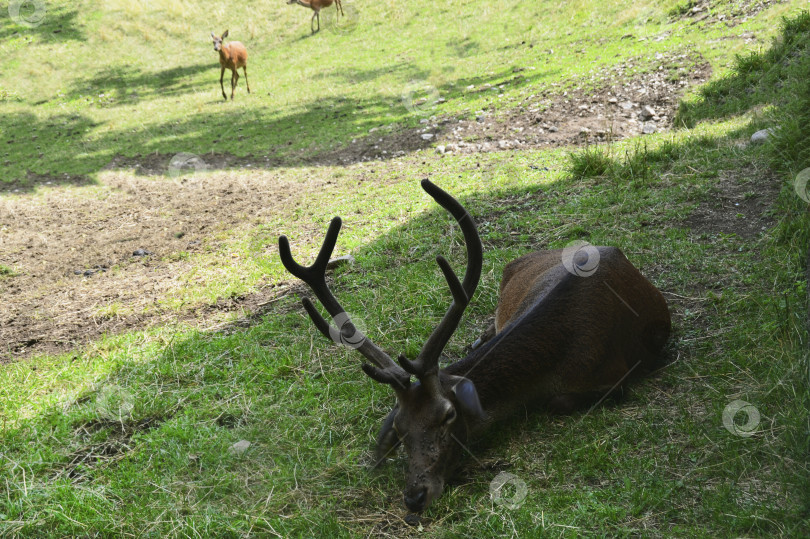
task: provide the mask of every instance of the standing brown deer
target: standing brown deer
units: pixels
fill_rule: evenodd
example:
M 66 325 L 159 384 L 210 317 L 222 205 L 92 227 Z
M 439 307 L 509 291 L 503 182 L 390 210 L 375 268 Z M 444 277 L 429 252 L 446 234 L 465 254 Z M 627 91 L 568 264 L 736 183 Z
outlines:
M 311 20 L 311 30 L 313 35 L 320 30 L 320 22 L 319 13 L 322 8 L 326 8 L 332 5 L 334 1 L 337 10 L 342 16 L 343 14 L 341 0 L 312 0 L 308 1 L 302 0 L 288 0 L 286 4 L 297 4 L 312 9 L 314 13 Z M 318 22 L 318 26 L 317 31 L 314 27 L 314 25 L 316 18 Z
M 214 50 L 219 52 L 219 59 L 221 67 L 221 74 L 220 81 L 223 98 L 227 101 L 227 96 L 224 90 L 223 80 L 225 68 L 232 71 L 231 84 L 231 101 L 234 97 L 234 91 L 239 78 L 238 68 L 243 68 L 248 94 L 250 91 L 246 70 L 246 66 L 248 54 L 244 45 L 240 42 L 236 41 L 232 41 L 228 43 L 223 43 L 223 41 L 228 35 L 229 31 L 227 29 L 220 37 L 216 36 L 212 31 L 211 35 L 214 46 Z
M 540 406 L 565 414 L 601 398 L 620 387 L 630 375 L 653 368 L 672 328 L 667 303 L 659 291 L 614 247 L 590 247 L 572 254 L 569 249 L 534 252 L 514 260 L 505 267 L 496 314 L 495 335 L 464 358 L 439 370 L 438 358 L 455 329 L 478 284 L 482 266 L 482 246 L 475 223 L 458 201 L 426 179 L 421 186 L 458 221 L 467 245 L 467 267 L 462 283 L 442 256 L 436 257 L 454 300 L 414 361 L 400 355 L 397 362 L 357 330 L 326 284 L 325 271 L 341 227 L 340 217 L 333 218 L 316 261 L 308 268 L 294 262 L 286 236 L 279 237 L 280 257 L 286 269 L 309 285 L 338 326 L 338 330 L 329 324 L 307 297 L 302 303 L 321 334 L 351 345 L 370 361 L 361 367 L 372 380 L 392 386 L 398 402 L 385 419 L 377 438 L 376 456 L 380 463 L 399 445 L 405 445 L 409 463 L 404 500 L 409 511 L 422 512 L 443 490 L 445 481 L 462 454 L 462 445 L 494 424 L 527 407 Z

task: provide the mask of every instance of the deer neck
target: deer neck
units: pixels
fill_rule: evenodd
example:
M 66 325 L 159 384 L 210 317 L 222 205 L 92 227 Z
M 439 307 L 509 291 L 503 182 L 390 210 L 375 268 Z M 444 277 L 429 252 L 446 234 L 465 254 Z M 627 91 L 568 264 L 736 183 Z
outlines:
M 291 0 L 293 1 L 289 3 L 295 3 L 302 6 L 309 8 L 311 8 L 311 3 L 303 0 Z
M 474 350 L 466 357 L 444 368 L 443 373 L 464 377 L 472 381 L 476 388 L 486 419 L 474 427 L 473 431 L 485 430 L 490 424 L 510 416 L 520 409 L 543 404 L 553 393 L 557 352 L 564 353 L 564 345 L 549 346 L 545 339 L 537 336 L 538 318 L 542 318 L 542 313 L 532 310 L 480 347 Z M 559 333 L 562 328 L 547 326 L 544 332 L 555 341 L 552 335 Z M 555 351 L 556 346 L 562 348 Z
M 229 48 L 229 44 L 223 43 L 222 44 L 218 52 L 219 52 L 220 62 L 229 62 L 231 58 Z

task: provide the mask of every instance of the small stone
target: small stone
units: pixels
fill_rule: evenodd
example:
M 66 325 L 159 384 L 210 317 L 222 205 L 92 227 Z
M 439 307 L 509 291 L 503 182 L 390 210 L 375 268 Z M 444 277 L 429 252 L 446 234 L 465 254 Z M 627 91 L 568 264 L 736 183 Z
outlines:
M 614 104 L 618 103 L 618 99 L 616 97 L 612 97 L 608 99 L 608 101 L 609 103 Z
M 641 108 L 640 117 L 643 121 L 647 121 L 656 116 L 655 110 L 649 106 L 645 106 Z
M 422 119 L 420 119 L 420 124 L 426 124 L 430 121 L 428 119 L 424 118 Z
M 137 249 L 137 250 L 133 252 L 133 256 L 139 257 L 146 256 L 153 254 L 152 252 L 144 249 Z
M 505 149 L 509 148 L 510 145 L 508 141 L 504 140 L 500 140 L 498 143 L 498 147 L 501 149 Z
M 557 127 L 552 125 L 553 126 L 548 127 L 548 131 L 552 133 L 554 133 L 558 132 L 558 128 Z
M 425 133 L 421 135 L 421 137 L 422 139 L 428 141 L 432 139 L 433 139 L 434 135 L 430 133 Z
M 327 264 L 327 270 L 335 269 L 342 266 L 346 264 L 352 264 L 355 262 L 355 258 L 351 255 L 345 255 L 331 259 Z
M 579 130 L 579 135 L 582 136 L 587 136 L 589 135 L 591 131 L 589 128 L 585 127 L 581 127 Z
M 773 134 L 773 128 L 769 128 L 767 129 L 759 130 L 752 135 L 750 141 L 751 145 L 758 145 L 766 142 L 769 137 Z
M 642 133 L 645 134 L 652 134 L 656 132 L 657 128 L 654 122 L 645 122 L 643 125 L 642 129 Z
M 446 149 L 444 145 L 440 145 L 436 147 L 437 153 L 444 154 L 446 151 Z
M 252 443 L 246 440 L 240 440 L 228 448 L 228 452 L 232 454 L 239 455 L 243 455 Z
M 414 514 L 407 514 L 404 519 L 405 523 L 409 525 L 410 526 L 416 526 L 420 524 L 420 518 L 418 515 Z

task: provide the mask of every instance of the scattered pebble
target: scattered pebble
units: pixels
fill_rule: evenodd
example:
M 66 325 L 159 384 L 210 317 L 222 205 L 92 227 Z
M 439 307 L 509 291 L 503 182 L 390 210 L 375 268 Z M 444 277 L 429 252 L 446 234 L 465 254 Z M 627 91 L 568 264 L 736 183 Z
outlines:
M 251 444 L 251 442 L 244 440 L 240 440 L 228 448 L 228 452 L 232 454 L 239 455 L 244 454 Z
M 421 135 L 421 137 L 422 139 L 428 141 L 432 139 L 433 139 L 434 135 L 431 133 L 425 133 Z
M 758 145 L 766 142 L 769 137 L 773 134 L 773 128 L 766 128 L 768 129 L 763 129 L 756 132 L 751 136 L 750 143 L 753 145 Z
M 327 270 L 335 269 L 342 266 L 346 264 L 352 264 L 355 262 L 355 258 L 351 255 L 345 255 L 331 259 L 327 264 Z
M 137 250 L 133 252 L 133 256 L 138 257 L 147 256 L 153 254 L 152 252 L 144 249 L 137 249 Z

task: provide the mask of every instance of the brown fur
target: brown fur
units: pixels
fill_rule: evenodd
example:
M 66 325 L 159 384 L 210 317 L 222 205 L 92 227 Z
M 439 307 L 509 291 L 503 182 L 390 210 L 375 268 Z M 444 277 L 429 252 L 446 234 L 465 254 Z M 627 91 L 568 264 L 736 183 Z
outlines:
M 311 31 L 313 35 L 320 30 L 320 24 L 319 13 L 321 9 L 329 7 L 334 3 L 336 4 L 336 9 L 342 16 L 343 14 L 341 0 L 312 0 L 308 1 L 304 0 L 288 0 L 286 4 L 297 4 L 312 9 L 314 13 L 311 20 Z M 317 31 L 314 27 L 314 25 L 316 18 L 318 22 L 318 26 Z
M 228 36 L 228 30 L 226 30 L 221 37 L 211 34 L 214 41 L 214 48 L 219 54 L 219 60 L 221 67 L 221 74 L 220 81 L 223 98 L 227 100 L 223 82 L 224 76 L 224 72 L 227 68 L 232 72 L 231 83 L 231 101 L 234 97 L 234 91 L 239 78 L 238 69 L 242 67 L 244 74 L 248 93 L 250 93 L 249 84 L 246 71 L 246 67 L 248 55 L 246 48 L 241 42 L 236 41 L 232 41 L 228 43 L 223 43 L 224 38 Z
M 569 413 L 612 392 L 620 392 L 631 373 L 637 375 L 654 368 L 670 331 L 670 315 L 663 295 L 614 247 L 598 247 L 600 262 L 597 271 L 589 277 L 574 276 L 562 265 L 562 250 L 530 253 L 510 263 L 505 267 L 496 319 L 497 333 L 493 338 L 464 358 L 440 371 L 441 390 L 438 394 L 427 391 L 420 385 L 397 391 L 397 407 L 392 411 L 394 431 L 386 433 L 385 423 L 378 437 L 377 457 L 383 459 L 401 442 L 408 454 L 409 468 L 405 494 L 406 505 L 413 511 L 422 511 L 441 492 L 447 478 L 463 455 L 462 443 L 481 434 L 492 425 L 528 408 L 544 407 L 558 413 Z M 460 418 L 446 425 L 442 421 L 449 407 L 459 408 L 451 390 L 461 378 L 473 381 L 484 415 L 478 418 L 459 413 Z

